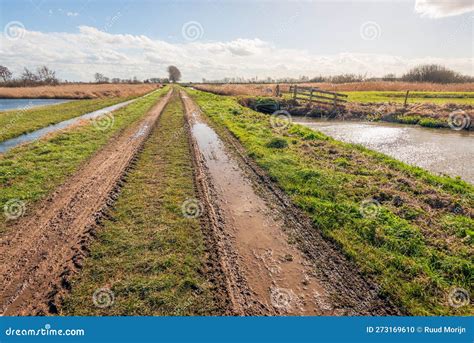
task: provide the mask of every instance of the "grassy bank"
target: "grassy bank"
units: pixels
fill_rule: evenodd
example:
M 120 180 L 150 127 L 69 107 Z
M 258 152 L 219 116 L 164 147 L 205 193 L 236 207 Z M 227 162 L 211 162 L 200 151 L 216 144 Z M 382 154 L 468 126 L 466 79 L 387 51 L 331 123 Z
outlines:
M 439 105 L 449 103 L 470 105 L 474 105 L 474 92 L 409 92 L 408 103 L 434 103 Z M 384 102 L 394 102 L 403 103 L 405 98 L 406 92 L 404 91 L 386 91 L 382 92 L 376 91 L 354 91 L 350 92 L 342 92 L 348 95 L 348 99 L 349 101 L 365 103 L 370 102 L 375 102 L 379 103 Z
M 463 129 L 470 130 L 474 130 L 473 115 L 473 110 L 467 105 L 448 103 L 441 105 L 429 102 L 423 103 L 413 103 L 409 102 L 407 106 L 402 105 L 403 99 L 397 103 L 393 101 L 384 103 L 362 102 L 350 102 L 346 103 L 344 109 L 341 109 L 335 113 L 332 105 L 307 106 L 304 101 L 294 102 L 291 95 L 287 94 L 282 99 L 278 99 L 271 97 L 244 97 L 240 98 L 239 103 L 253 109 L 266 104 L 268 114 L 275 110 L 279 104 L 281 108 L 288 110 L 291 115 L 300 116 L 321 117 L 344 120 L 383 121 L 403 124 L 418 125 L 423 127 L 436 128 L 451 128 L 450 124 Z M 451 119 L 451 115 L 460 122 Z M 468 117 L 472 118 L 470 122 L 466 121 Z M 470 102 L 474 103 L 474 97 Z M 270 106 L 275 106 L 273 110 Z
M 241 106 L 233 97 L 222 97 L 198 91 L 188 91 L 219 130 L 227 129 L 239 139 L 249 154 L 313 221 L 315 230 L 321 230 L 324 235 L 338 244 L 343 252 L 359 266 L 361 272 L 375 279 L 385 293 L 407 312 L 416 315 L 447 315 L 472 314 L 472 307 L 466 306 L 457 308 L 449 305 L 449 294 L 457 287 L 467 290 L 472 298 L 474 221 L 474 187 L 460 180 L 433 175 L 420 168 L 412 167 L 379 153 L 371 151 L 360 146 L 343 143 L 299 125 L 276 127 L 271 125 L 270 117 Z
M 36 108 L 6 111 L 0 113 L 0 142 L 20 135 L 26 133 L 54 124 L 109 106 L 131 99 L 131 97 L 126 98 L 119 98 L 101 99 L 74 101 L 62 104 L 47 106 L 43 106 Z
M 71 294 L 66 300 L 62 314 L 71 315 L 200 315 L 211 314 L 214 310 L 210 286 L 202 274 L 204 255 L 204 245 L 198 218 L 186 218 L 182 212 L 182 204 L 188 199 L 196 198 L 193 182 L 193 174 L 190 150 L 184 126 L 183 107 L 176 93 L 173 99 L 166 108 L 145 146 L 133 171 L 128 175 L 126 184 L 108 220 L 104 222 L 96 241 L 91 248 L 91 256 L 87 260 L 80 276 L 74 281 Z M 114 302 L 104 308 L 97 307 L 93 301 L 93 293 L 106 286 L 114 296 Z
M 90 123 L 67 130 L 45 139 L 13 149 L 0 157 L 0 209 L 4 208 L 5 204 L 11 201 L 21 202 L 25 204 L 26 212 L 37 201 L 43 198 L 68 177 L 73 174 L 76 169 L 97 150 L 106 144 L 110 138 L 144 115 L 168 90 L 163 89 L 114 112 L 114 122 L 112 126 L 104 131 L 99 130 Z M 9 222 L 3 214 L 0 218 L 0 234 L 6 230 Z

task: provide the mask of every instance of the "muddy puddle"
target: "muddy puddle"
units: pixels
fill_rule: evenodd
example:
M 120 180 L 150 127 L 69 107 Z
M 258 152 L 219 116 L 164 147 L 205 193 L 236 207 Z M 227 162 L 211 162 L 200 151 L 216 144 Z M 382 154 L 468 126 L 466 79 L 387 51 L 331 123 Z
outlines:
M 14 138 L 1 142 L 0 143 L 0 154 L 5 152 L 22 144 L 28 143 L 40 139 L 49 134 L 60 130 L 65 129 L 73 125 L 82 120 L 88 120 L 96 118 L 114 111 L 126 106 L 131 103 L 137 99 L 130 100 L 110 106 L 67 120 L 48 126 L 32 132 L 24 134 Z
M 263 304 L 277 314 L 290 315 L 329 315 L 335 313 L 324 290 L 313 275 L 313 267 L 296 247 L 288 242 L 288 238 L 284 231 L 284 224 L 277 215 L 256 192 L 252 186 L 252 182 L 232 154 L 227 150 L 222 141 L 213 129 L 207 125 L 198 110 L 188 111 L 192 135 L 204 160 L 210 180 L 216 191 L 216 201 L 224 216 L 226 233 L 229 237 L 238 256 L 235 261 L 243 272 L 249 288 Z M 185 102 L 190 100 L 186 97 Z
M 443 173 L 454 177 L 459 176 L 466 181 L 474 184 L 474 165 L 473 161 L 474 151 L 474 133 L 466 131 L 462 132 L 444 129 L 432 129 L 408 125 L 376 122 L 324 121 L 319 119 L 300 117 L 294 117 L 293 121 L 307 126 L 322 132 L 336 139 L 347 142 L 359 144 L 388 155 L 409 164 L 418 166 L 438 174 Z

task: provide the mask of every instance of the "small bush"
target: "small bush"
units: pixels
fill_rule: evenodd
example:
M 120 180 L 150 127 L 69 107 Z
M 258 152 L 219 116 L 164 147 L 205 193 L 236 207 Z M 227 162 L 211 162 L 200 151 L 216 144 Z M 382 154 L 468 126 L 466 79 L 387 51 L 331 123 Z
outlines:
M 286 148 L 288 145 L 287 141 L 285 139 L 281 138 L 273 138 L 267 143 L 267 147 L 271 148 L 275 148 L 279 149 Z
M 417 123 L 421 126 L 433 128 L 439 128 L 447 126 L 442 122 L 438 120 L 430 118 L 423 118 Z
M 240 115 L 242 112 L 240 108 L 231 108 L 233 109 L 229 109 L 229 112 L 234 115 Z
M 398 122 L 406 124 L 411 124 L 415 125 L 419 122 L 421 118 L 418 116 L 398 116 L 397 119 Z

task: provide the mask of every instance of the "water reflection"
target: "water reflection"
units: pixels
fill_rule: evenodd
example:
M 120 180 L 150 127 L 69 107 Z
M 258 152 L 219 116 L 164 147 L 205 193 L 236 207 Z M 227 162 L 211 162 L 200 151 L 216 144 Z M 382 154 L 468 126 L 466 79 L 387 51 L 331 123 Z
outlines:
M 461 132 L 445 129 L 432 129 L 402 124 L 340 121 L 323 121 L 319 119 L 294 117 L 293 121 L 313 128 L 341 141 L 359 144 L 391 156 L 407 163 L 421 167 L 436 173 L 445 173 L 452 176 L 460 176 L 468 182 L 474 183 L 474 132 Z

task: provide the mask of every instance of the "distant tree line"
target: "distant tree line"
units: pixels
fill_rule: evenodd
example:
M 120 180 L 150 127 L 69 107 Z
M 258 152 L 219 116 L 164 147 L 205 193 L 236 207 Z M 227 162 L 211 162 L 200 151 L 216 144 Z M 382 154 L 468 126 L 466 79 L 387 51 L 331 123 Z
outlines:
M 230 78 L 226 78 L 219 80 L 212 80 L 202 79 L 202 83 L 290 83 L 313 82 L 342 83 L 348 83 L 372 81 L 389 81 L 420 82 L 443 83 L 461 83 L 474 82 L 474 76 L 463 75 L 440 65 L 431 64 L 417 66 L 411 69 L 406 73 L 399 77 L 394 74 L 388 74 L 382 77 L 368 77 L 362 74 L 350 74 L 350 73 L 331 76 L 319 76 L 311 78 L 305 76 L 301 76 L 297 78 L 279 78 L 275 79 L 269 77 L 261 79 L 257 77 L 251 78 L 236 77 Z
M 44 85 L 55 85 L 59 84 L 59 80 L 56 76 L 56 72 L 48 67 L 44 65 L 36 68 L 36 71 L 33 71 L 25 67 L 22 73 L 19 77 L 15 78 L 13 77 L 13 73 L 6 67 L 0 65 L 0 78 L 2 81 L 2 86 L 14 87 Z
M 15 78 L 12 72 L 5 66 L 0 65 L 0 86 L 7 87 L 23 87 L 32 86 L 53 85 L 57 85 L 60 83 L 68 83 L 67 79 L 62 82 L 56 77 L 56 71 L 46 66 L 37 67 L 34 71 L 25 67 L 20 75 Z M 169 78 L 150 78 L 142 81 L 135 77 L 127 79 L 128 78 L 110 78 L 100 73 L 95 73 L 94 78 L 96 83 L 115 83 L 113 84 L 124 83 L 130 84 L 137 83 L 154 83 L 158 84 L 163 83 L 169 83 Z
M 158 84 L 163 83 L 169 83 L 169 79 L 167 78 L 151 78 L 143 80 L 144 81 L 140 80 L 135 76 L 130 79 L 123 78 L 123 79 L 115 77 L 114 78 L 110 78 L 102 74 L 97 72 L 94 76 L 95 83 L 101 84 L 108 83 L 116 84 L 123 83 L 131 84 L 138 83 L 154 83 Z
M 459 83 L 474 82 L 474 76 L 463 75 L 438 64 L 428 64 L 417 66 L 411 69 L 406 73 L 399 77 L 394 74 L 388 74 L 380 78 L 369 77 L 359 74 L 343 74 L 331 76 L 319 76 L 311 78 L 303 75 L 297 78 L 278 78 L 276 79 L 269 77 L 260 80 L 258 77 L 250 78 L 236 77 L 217 80 L 212 80 L 202 79 L 202 83 L 287 83 L 310 82 L 345 83 L 372 81 L 389 81 L 420 82 L 443 83 Z M 33 71 L 25 67 L 23 71 L 19 77 L 14 78 L 12 72 L 6 67 L 0 65 L 0 78 L 1 86 L 14 87 L 29 86 L 52 85 L 56 85 L 60 83 L 55 71 L 44 65 L 37 68 Z M 150 78 L 142 81 L 135 77 L 128 79 L 115 78 L 110 78 L 99 72 L 94 74 L 94 79 L 97 84 L 106 83 L 155 83 L 160 84 L 180 81 L 181 77 L 181 73 L 176 66 L 169 66 L 167 70 L 169 75 L 169 78 Z
M 178 82 L 181 78 L 181 72 L 176 66 L 170 65 L 167 69 L 169 76 L 168 78 L 149 78 L 142 81 L 135 76 L 131 79 L 110 78 L 98 72 L 94 74 L 95 82 L 100 84 L 103 83 L 153 83 L 160 84 L 174 82 L 172 83 Z
M 443 66 L 434 64 L 428 65 L 421 65 L 413 68 L 401 77 L 402 81 L 413 82 L 422 82 L 445 83 L 457 83 L 474 82 L 474 77 L 460 74 Z

